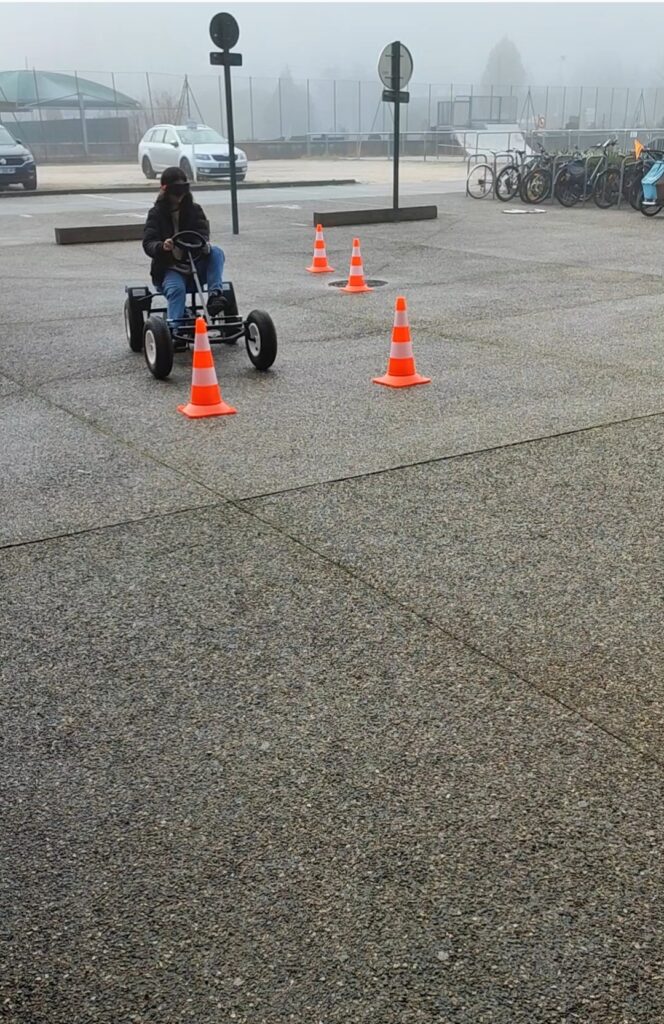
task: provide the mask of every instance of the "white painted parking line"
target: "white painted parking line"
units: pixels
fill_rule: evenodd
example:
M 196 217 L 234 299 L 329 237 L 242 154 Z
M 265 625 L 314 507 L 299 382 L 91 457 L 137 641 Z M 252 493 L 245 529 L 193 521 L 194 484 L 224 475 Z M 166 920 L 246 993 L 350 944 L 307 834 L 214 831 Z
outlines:
M 135 199 L 128 199 L 106 194 L 83 194 L 84 197 L 88 198 L 92 198 L 98 201 L 107 202 L 114 202 L 131 205 L 139 205 L 145 200 L 142 196 Z

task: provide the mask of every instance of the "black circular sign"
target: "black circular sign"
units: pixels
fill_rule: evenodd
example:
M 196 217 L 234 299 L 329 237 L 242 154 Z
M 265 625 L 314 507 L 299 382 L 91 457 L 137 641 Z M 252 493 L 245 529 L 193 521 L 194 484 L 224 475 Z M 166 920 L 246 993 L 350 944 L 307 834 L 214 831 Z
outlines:
M 227 13 L 219 13 L 212 18 L 209 30 L 210 36 L 214 44 L 222 50 L 228 50 L 235 46 L 239 38 L 239 27 L 237 22 L 233 16 Z

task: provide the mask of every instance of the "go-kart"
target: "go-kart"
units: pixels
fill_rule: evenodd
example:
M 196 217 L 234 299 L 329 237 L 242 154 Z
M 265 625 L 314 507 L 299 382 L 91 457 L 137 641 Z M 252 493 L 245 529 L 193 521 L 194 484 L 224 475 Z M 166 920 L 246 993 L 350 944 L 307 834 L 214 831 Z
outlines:
M 146 362 L 152 374 L 159 379 L 165 379 L 172 370 L 174 353 L 192 348 L 195 340 L 195 318 L 202 315 L 207 324 L 210 343 L 235 344 L 244 337 L 249 358 L 258 370 L 265 371 L 274 363 L 277 352 L 277 338 L 274 324 L 268 313 L 255 309 L 244 320 L 239 314 L 233 286 L 228 280 L 222 283 L 222 309 L 211 314 L 207 302 L 207 293 L 202 287 L 196 264 L 206 253 L 208 240 L 196 231 L 184 231 L 173 235 L 173 243 L 188 257 L 194 286 L 187 317 L 183 320 L 168 320 L 165 300 L 146 286 L 127 286 L 124 308 L 124 317 L 127 339 L 132 352 L 144 352 Z M 161 300 L 161 306 L 154 305 Z

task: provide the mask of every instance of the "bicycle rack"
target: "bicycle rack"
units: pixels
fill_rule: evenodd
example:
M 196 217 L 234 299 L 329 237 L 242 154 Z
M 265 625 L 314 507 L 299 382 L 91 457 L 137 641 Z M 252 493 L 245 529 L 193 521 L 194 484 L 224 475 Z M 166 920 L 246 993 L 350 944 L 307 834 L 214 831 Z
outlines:
M 467 155 L 467 175 L 466 184 L 472 169 L 471 164 L 473 160 L 473 167 L 484 164 L 490 167 L 493 173 L 492 192 L 492 198 L 496 199 L 495 190 L 495 183 L 497 172 L 497 167 L 496 152 L 488 150 L 482 154 L 476 153 Z M 488 155 L 490 153 L 494 160 L 491 162 Z
M 623 158 L 621 162 L 621 166 L 618 198 L 616 208 L 620 208 L 623 198 L 623 192 L 626 166 L 629 163 L 636 165 L 638 162 L 631 153 L 627 153 Z

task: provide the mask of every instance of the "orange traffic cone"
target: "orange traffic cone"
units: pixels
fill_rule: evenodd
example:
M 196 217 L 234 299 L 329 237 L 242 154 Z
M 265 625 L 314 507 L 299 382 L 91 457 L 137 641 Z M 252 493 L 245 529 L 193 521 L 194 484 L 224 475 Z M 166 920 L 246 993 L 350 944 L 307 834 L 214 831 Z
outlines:
M 321 273 L 330 273 L 335 271 L 328 263 L 323 233 L 322 225 L 317 225 L 316 232 L 312 265 L 306 268 L 307 271 L 314 274 Z
M 360 243 L 358 238 L 353 239 L 353 245 L 349 275 L 348 281 L 345 287 L 339 290 L 351 293 L 360 292 L 368 292 L 374 290 L 367 285 L 364 276 L 362 260 L 360 252 Z
M 196 319 L 191 392 L 190 402 L 186 405 L 179 405 L 177 410 L 189 418 L 199 418 L 222 415 L 234 414 L 238 410 L 223 402 L 215 370 L 213 357 L 209 341 L 206 322 L 201 316 Z
M 375 383 L 397 388 L 429 383 L 431 379 L 420 375 L 416 372 L 405 297 L 397 297 L 395 307 L 395 317 L 391 343 L 391 348 L 387 372 L 384 376 L 372 379 Z

